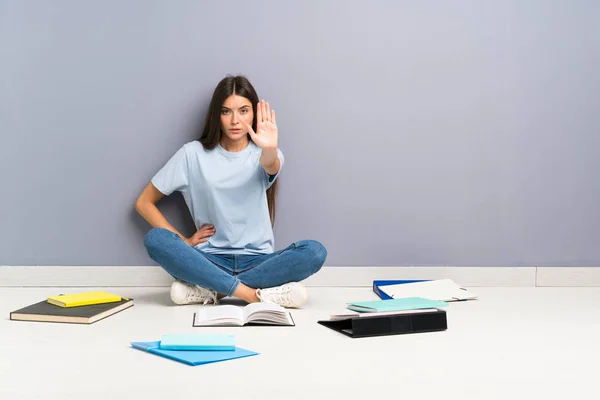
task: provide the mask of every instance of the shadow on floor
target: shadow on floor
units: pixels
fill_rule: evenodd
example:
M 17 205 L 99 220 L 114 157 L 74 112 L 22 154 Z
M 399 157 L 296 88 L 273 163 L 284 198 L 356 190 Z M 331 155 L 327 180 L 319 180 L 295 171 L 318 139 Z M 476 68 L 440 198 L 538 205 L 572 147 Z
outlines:
M 164 288 L 166 290 L 157 292 L 155 291 L 136 295 L 133 299 L 134 299 L 134 303 L 136 302 L 149 304 L 153 304 L 167 306 L 178 306 L 171 301 L 168 288 Z M 219 300 L 219 305 L 229 305 L 244 306 L 248 304 L 247 302 L 241 299 L 231 297 L 227 297 Z

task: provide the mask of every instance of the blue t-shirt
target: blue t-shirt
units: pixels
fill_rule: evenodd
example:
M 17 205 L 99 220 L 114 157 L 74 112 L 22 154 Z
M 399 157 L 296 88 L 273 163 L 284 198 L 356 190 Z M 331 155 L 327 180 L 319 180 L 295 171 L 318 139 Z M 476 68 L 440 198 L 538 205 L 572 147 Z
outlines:
M 277 175 L 271 176 L 265 171 L 259 161 L 262 150 L 251 141 L 244 150 L 237 152 L 229 152 L 219 145 L 213 150 L 206 150 L 199 141 L 193 141 L 183 145 L 151 180 L 152 184 L 166 196 L 178 190 L 182 193 L 197 229 L 206 224 L 213 224 L 217 232 L 207 242 L 199 244 L 195 247 L 208 253 L 223 254 L 259 254 L 272 253 L 274 249 L 274 238 L 268 210 L 266 191 L 274 182 L 283 166 L 284 158 L 282 152 L 278 149 L 280 168 Z

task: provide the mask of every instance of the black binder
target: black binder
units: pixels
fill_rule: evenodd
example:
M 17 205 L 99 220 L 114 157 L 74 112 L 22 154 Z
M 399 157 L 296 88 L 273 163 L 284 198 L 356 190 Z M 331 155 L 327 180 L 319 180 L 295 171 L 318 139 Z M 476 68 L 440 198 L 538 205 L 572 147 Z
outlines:
M 393 315 L 352 317 L 347 319 L 337 320 L 328 320 L 316 321 L 320 324 L 353 338 L 415 333 L 442 331 L 447 329 L 447 324 L 446 311 L 437 309 L 434 311 L 419 313 L 410 313 Z

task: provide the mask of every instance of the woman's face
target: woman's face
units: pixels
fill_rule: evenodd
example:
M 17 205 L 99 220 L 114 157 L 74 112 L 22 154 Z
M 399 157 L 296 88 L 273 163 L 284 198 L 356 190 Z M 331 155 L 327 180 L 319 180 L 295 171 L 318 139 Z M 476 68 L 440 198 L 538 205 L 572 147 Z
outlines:
M 253 118 L 254 118 L 252 104 L 247 98 L 235 94 L 228 97 L 224 102 L 221 109 L 221 127 L 222 131 L 230 140 L 235 141 L 246 137 L 248 130 L 246 124 L 252 126 Z

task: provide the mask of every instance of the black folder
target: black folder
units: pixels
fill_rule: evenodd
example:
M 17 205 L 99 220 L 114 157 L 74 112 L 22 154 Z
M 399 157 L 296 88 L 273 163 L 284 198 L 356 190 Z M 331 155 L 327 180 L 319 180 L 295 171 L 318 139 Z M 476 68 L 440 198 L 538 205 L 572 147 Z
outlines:
M 392 315 L 352 317 L 347 319 L 335 320 L 322 320 L 317 322 L 322 325 L 353 338 L 415 333 L 442 331 L 447 329 L 447 325 L 446 310 L 437 310 L 419 313 L 409 313 Z

